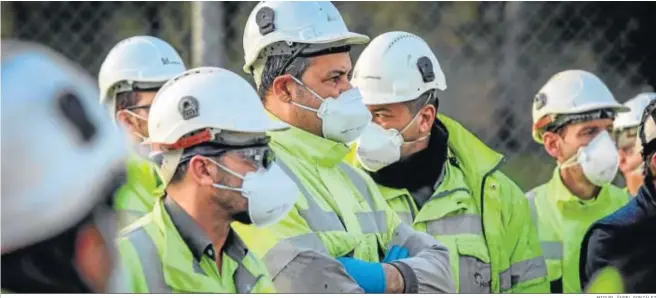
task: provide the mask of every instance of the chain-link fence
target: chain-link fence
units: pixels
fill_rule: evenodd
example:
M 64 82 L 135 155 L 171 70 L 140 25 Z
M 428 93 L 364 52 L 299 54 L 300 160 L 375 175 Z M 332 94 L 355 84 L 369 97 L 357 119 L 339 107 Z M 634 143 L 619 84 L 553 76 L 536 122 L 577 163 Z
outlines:
M 375 36 L 388 31 L 400 30 L 414 33 L 424 38 L 436 53 L 447 78 L 448 89 L 441 97 L 440 111 L 458 120 L 488 144 L 509 158 L 504 170 L 526 190 L 545 181 L 551 175 L 554 163 L 530 137 L 532 97 L 551 75 L 564 69 L 579 68 L 598 74 L 607 84 L 621 103 L 641 91 L 650 91 L 640 52 L 630 51 L 636 33 L 654 28 L 638 16 L 645 9 L 656 12 L 654 3 L 622 13 L 620 2 L 613 5 L 586 2 L 335 2 L 351 31 Z M 39 41 L 54 48 L 82 64 L 92 75 L 97 75 L 100 64 L 111 47 L 121 39 L 138 34 L 155 35 L 176 46 L 188 66 L 212 65 L 221 66 L 242 74 L 240 66 L 243 62 L 242 35 L 246 19 L 256 2 L 2 2 L 2 37 Z M 361 47 L 351 52 L 354 62 L 361 51 Z

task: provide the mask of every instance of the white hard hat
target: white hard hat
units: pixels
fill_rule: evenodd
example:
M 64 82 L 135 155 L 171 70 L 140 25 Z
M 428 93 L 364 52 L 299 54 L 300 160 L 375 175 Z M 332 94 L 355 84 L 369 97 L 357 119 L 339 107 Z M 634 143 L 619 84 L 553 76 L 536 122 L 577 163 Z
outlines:
M 350 32 L 347 28 L 340 13 L 330 1 L 264 1 L 257 4 L 250 14 L 245 27 L 243 38 L 244 57 L 245 63 L 243 70 L 248 73 L 252 73 L 251 66 L 261 56 L 261 52 L 268 46 L 278 42 L 286 42 L 289 46 L 293 43 L 310 44 L 328 44 L 339 43 L 343 45 L 363 44 L 369 41 L 369 36 Z
M 532 109 L 533 126 L 532 133 L 534 140 L 539 143 L 542 143 L 542 133 L 543 128 L 553 121 L 557 115 L 575 114 L 607 109 L 611 109 L 617 112 L 625 112 L 629 110 L 616 101 L 613 95 L 606 85 L 596 76 L 589 72 L 581 70 L 567 70 L 559 73 L 550 78 L 548 82 L 542 87 L 534 98 Z
M 656 93 L 648 92 L 650 93 L 642 93 L 627 101 L 624 105 L 630 109 L 630 112 L 626 113 L 619 114 L 616 118 L 614 122 L 614 130 L 621 130 L 627 128 L 638 127 L 640 124 L 641 118 L 644 110 L 651 101 L 656 99 Z
M 241 77 L 236 74 L 224 69 L 215 67 L 201 67 L 186 71 L 167 82 L 157 94 L 150 110 L 148 124 L 149 136 L 149 142 L 160 144 L 172 144 L 176 142 L 183 136 L 200 129 L 209 128 L 238 132 L 257 133 L 283 129 L 289 127 L 285 123 L 270 119 L 267 115 L 259 97 L 251 85 Z
M 175 49 L 166 42 L 158 38 L 150 36 L 134 36 L 121 41 L 112 48 L 102 64 L 98 77 L 98 83 L 100 90 L 100 103 L 109 105 L 111 117 L 115 117 L 115 95 L 121 92 L 132 91 L 136 89 L 156 89 L 160 87 L 167 81 L 185 70 L 185 64 Z
M 124 167 L 125 150 L 123 133 L 113 125 L 102 106 L 97 104 L 98 92 L 94 80 L 80 68 L 52 50 L 30 43 L 2 40 L 2 96 L 2 184 L 1 188 L 2 208 L 2 252 L 6 253 L 52 237 L 68 229 L 88 215 L 95 206 L 108 197 L 107 186 Z
M 379 104 L 389 104 L 409 101 L 415 99 L 425 92 L 433 89 L 446 90 L 447 86 L 445 76 L 436 57 L 423 39 L 411 33 L 397 31 L 385 33 L 373 39 L 360 56 L 354 68 L 352 84 L 358 88 L 362 94 L 364 103 L 368 105 Z
M 253 87 L 242 78 L 236 74 L 224 69 L 215 67 L 201 67 L 186 71 L 166 83 L 157 94 L 151 107 L 148 120 L 149 143 L 163 145 L 175 150 L 167 150 L 155 159 L 159 166 L 159 173 L 165 185 L 169 183 L 180 161 L 183 150 L 197 144 L 212 141 L 221 142 L 217 139 L 223 134 L 241 135 L 242 139 L 258 138 L 266 137 L 265 132 L 280 130 L 288 128 L 287 124 L 269 118 L 259 97 Z M 191 139 L 197 139 L 194 144 L 179 144 Z M 201 130 L 206 130 L 208 136 L 204 137 Z

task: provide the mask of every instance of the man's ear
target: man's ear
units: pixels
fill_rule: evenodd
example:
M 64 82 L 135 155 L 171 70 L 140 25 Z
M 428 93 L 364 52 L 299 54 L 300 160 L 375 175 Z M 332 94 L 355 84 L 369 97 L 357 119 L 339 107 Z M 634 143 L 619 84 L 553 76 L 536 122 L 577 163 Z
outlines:
M 296 82 L 293 79 L 291 75 L 285 74 L 274 79 L 273 83 L 270 90 L 272 95 L 277 99 L 284 102 L 290 102 L 292 98 L 292 94 L 295 94 L 297 86 Z
M 544 132 L 542 137 L 544 145 L 544 147 L 547 152 L 552 158 L 557 159 L 560 151 L 559 137 L 558 134 L 557 134 L 553 132 L 547 131 L 545 132 Z
M 428 106 L 423 107 L 421 111 L 420 112 L 419 126 L 421 132 L 423 132 L 430 131 L 432 127 L 436 117 L 436 112 L 435 106 L 431 105 L 426 105 Z
M 189 160 L 189 165 L 187 171 L 191 178 L 199 185 L 209 186 L 215 183 L 214 178 L 213 180 L 212 175 L 209 171 L 208 161 L 203 157 L 196 155 Z
M 132 123 L 133 120 L 130 114 L 125 110 L 121 110 L 116 113 L 116 118 L 117 122 L 121 124 L 124 128 L 127 128 L 132 130 L 135 126 L 133 122 Z

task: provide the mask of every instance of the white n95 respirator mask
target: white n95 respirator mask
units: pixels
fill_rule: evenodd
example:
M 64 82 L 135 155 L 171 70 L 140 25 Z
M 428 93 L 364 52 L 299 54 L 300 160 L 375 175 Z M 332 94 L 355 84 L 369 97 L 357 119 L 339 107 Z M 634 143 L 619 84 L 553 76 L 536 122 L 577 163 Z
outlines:
M 602 131 L 587 145 L 579 148 L 576 154 L 560 165 L 561 169 L 577 165 L 581 166 L 583 173 L 590 183 L 600 187 L 612 181 L 617 173 L 619 165 L 619 155 L 614 143 L 608 131 Z

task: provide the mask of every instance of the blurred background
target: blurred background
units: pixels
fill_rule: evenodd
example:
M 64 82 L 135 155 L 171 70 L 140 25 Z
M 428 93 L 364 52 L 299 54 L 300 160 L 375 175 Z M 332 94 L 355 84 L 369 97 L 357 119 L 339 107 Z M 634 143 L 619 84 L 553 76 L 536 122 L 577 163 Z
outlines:
M 490 146 L 506 155 L 505 172 L 526 190 L 545 182 L 551 175 L 555 164 L 531 138 L 531 103 L 538 89 L 557 71 L 574 68 L 583 69 L 599 75 L 614 93 L 618 101 L 623 102 L 640 92 L 653 91 L 656 84 L 656 2 L 402 2 L 335 2 L 350 29 L 373 37 L 388 31 L 402 30 L 417 34 L 426 40 L 435 52 L 447 77 L 448 90 L 440 97 L 440 111 L 458 120 Z M 1 2 L 1 37 L 36 41 L 52 47 L 80 64 L 96 77 L 105 55 L 119 40 L 135 35 L 145 34 L 160 37 L 177 48 L 188 67 L 205 66 L 220 66 L 244 75 L 240 68 L 243 63 L 242 34 L 247 17 L 256 2 Z M 363 48 L 359 47 L 352 52 L 353 64 Z

